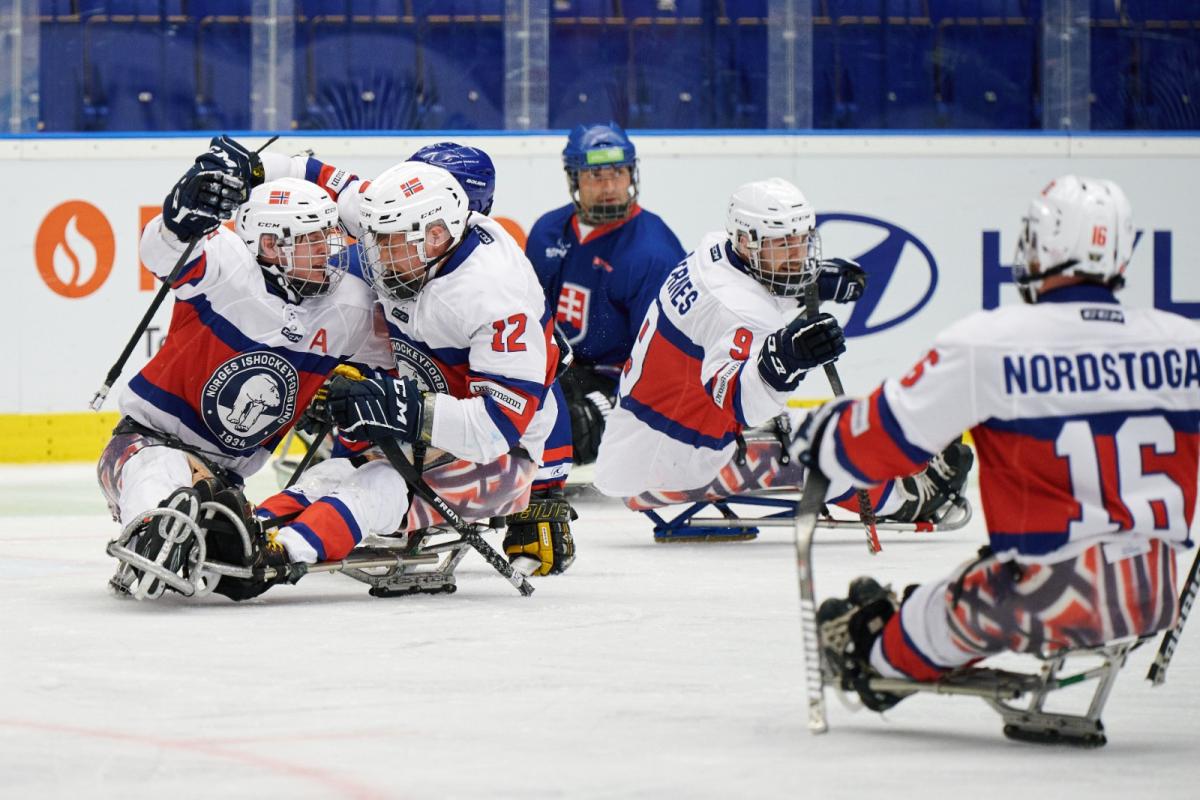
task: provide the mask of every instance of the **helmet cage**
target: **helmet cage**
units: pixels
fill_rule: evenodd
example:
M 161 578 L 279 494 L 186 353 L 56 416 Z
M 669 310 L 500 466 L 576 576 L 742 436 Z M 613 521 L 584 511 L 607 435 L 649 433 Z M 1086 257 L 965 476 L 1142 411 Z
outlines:
M 328 253 L 321 267 L 320 279 L 310 276 L 301 276 L 297 271 L 296 249 L 301 238 L 311 237 L 315 232 L 311 231 L 295 235 L 285 226 L 275 238 L 275 243 L 280 255 L 280 264 L 262 265 L 269 271 L 276 272 L 285 283 L 301 297 L 314 297 L 328 295 L 335 291 L 348 269 L 347 248 L 346 240 L 339 227 L 333 226 L 321 230 Z M 316 264 L 299 264 L 301 268 L 312 269 Z
M 565 167 L 571 200 L 580 220 L 586 224 L 595 226 L 619 221 L 625 219 L 638 198 L 639 190 L 639 172 L 636 158 L 632 162 L 612 165 L 600 165 L 583 168 Z M 630 172 L 630 184 L 625 201 L 615 203 L 598 203 L 585 207 L 580 199 L 579 178 L 582 171 L 599 173 L 605 170 L 627 168 Z
M 464 239 L 469 228 L 467 221 L 470 214 L 467 192 L 448 170 L 440 166 L 417 161 L 407 161 L 392 167 L 369 185 L 360 206 L 361 233 L 359 247 L 364 274 L 382 296 L 395 300 L 406 300 L 416 295 L 437 272 L 437 266 L 447 258 Z M 436 257 L 428 253 L 428 234 L 435 227 L 444 228 L 449 237 L 443 252 Z
M 336 289 L 348 268 L 345 242 L 338 220 L 337 206 L 323 189 L 300 179 L 286 178 L 259 185 L 252 191 L 249 199 L 237 212 L 236 231 L 264 271 L 295 299 L 331 294 Z M 299 248 L 307 243 L 310 250 L 315 246 L 313 236 L 320 233 L 327 251 L 322 260 L 307 254 L 297 255 Z M 267 262 L 263 247 L 264 241 L 271 241 L 278 255 L 277 261 Z
M 744 234 L 747 238 L 744 245 L 749 272 L 772 294 L 781 297 L 800 297 L 808 285 L 816 281 L 821 257 L 821 243 L 819 234 L 815 230 L 760 238 L 758 230 L 745 230 Z M 798 245 L 786 243 L 790 236 L 805 236 L 802 245 L 805 253 L 798 259 L 790 257 L 789 251 Z M 770 262 L 773 266 L 769 268 L 765 262 Z
M 430 259 L 426 250 L 427 233 L 431 228 L 439 226 L 450 229 L 442 219 L 428 222 L 424 230 L 400 232 L 379 232 L 372 229 L 365 230 L 358 243 L 364 273 L 379 293 L 393 300 L 402 301 L 416 296 L 436 273 L 441 264 L 453 249 L 456 243 L 452 241 L 444 254 Z M 415 253 L 407 252 L 406 244 L 414 246 Z M 387 237 L 386 243 L 381 237 Z

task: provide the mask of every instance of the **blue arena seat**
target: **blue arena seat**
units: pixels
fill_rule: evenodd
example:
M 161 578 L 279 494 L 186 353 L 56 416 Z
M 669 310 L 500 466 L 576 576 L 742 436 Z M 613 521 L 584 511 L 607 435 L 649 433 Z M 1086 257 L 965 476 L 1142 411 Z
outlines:
M 499 129 L 504 127 L 504 47 L 503 2 L 495 0 L 415 0 L 413 4 L 417 16 L 418 36 L 422 49 L 421 72 L 425 110 L 420 127 L 444 129 Z
M 189 129 L 194 127 L 193 102 L 195 87 L 194 34 L 192 25 L 171 23 L 167 18 L 147 17 L 134 18 L 93 16 L 84 21 L 82 34 L 81 93 L 82 129 L 87 130 L 142 131 Z
M 940 71 L 938 85 L 940 119 L 946 128 L 1024 129 L 1041 126 L 1035 102 L 1035 77 L 1039 69 L 1041 21 L 1022 17 L 942 18 L 937 24 Z
M 830 13 L 847 5 L 855 6 L 860 12 L 873 12 L 857 16 L 833 16 L 836 47 L 835 64 L 835 114 L 838 127 L 867 128 L 922 128 L 935 126 L 937 115 L 934 72 L 936 32 L 925 13 L 925 3 L 920 0 L 860 0 L 856 4 L 829 0 Z
M 296 106 L 299 127 L 310 129 L 406 129 L 419 127 L 423 110 L 420 100 L 423 89 L 418 82 L 417 65 L 418 61 L 417 26 L 411 21 L 395 18 L 353 20 L 344 16 L 326 17 L 311 17 L 304 27 L 303 47 L 297 47 L 296 81 L 302 94 Z
M 623 125 L 629 125 L 629 111 L 634 94 L 630 64 L 630 41 L 623 18 L 616 18 L 612 2 L 587 2 L 576 0 L 568 7 L 558 8 L 557 1 L 552 7 L 549 44 L 548 124 L 552 128 L 571 128 L 578 124 L 613 119 Z
M 43 21 L 40 27 L 39 46 L 39 130 L 65 132 L 84 130 L 83 107 L 82 103 L 83 91 L 81 76 L 83 72 L 83 23 L 73 20 Z

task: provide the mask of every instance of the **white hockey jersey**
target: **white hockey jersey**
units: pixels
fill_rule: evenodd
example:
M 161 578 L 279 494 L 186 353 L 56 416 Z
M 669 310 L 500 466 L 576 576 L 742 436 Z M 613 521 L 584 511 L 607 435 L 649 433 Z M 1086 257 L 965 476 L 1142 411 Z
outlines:
M 646 316 L 620 382 L 618 406 L 608 417 L 596 465 L 595 486 L 607 495 L 629 497 L 651 490 L 689 490 L 707 484 L 733 456 L 736 436 L 742 429 L 763 424 L 784 410 L 788 395 L 766 385 L 757 368 L 757 359 L 766 336 L 787 324 L 799 312 L 796 299 L 776 297 L 747 273 L 722 232 L 706 234 L 695 251 L 671 271 Z
M 489 463 L 518 445 L 539 463 L 556 414 L 555 400 L 547 388 L 553 382 L 558 359 L 552 324 L 540 284 L 519 246 L 499 224 L 482 215 L 471 214 L 464 240 L 415 297 L 401 302 L 386 300 L 383 304 L 399 373 L 414 377 L 424 390 L 438 393 L 433 420 L 432 445 L 473 463 Z
M 1050 562 L 1072 557 L 1098 541 L 1119 541 L 1135 549 L 1146 545 L 1146 536 L 1187 543 L 1195 508 L 1200 417 L 1200 325 L 1176 315 L 1156 310 L 1123 308 L 1105 288 L 1073 285 L 1043 295 L 1036 306 L 1012 306 L 974 314 L 941 333 L 931 351 L 904 378 L 887 381 L 872 394 L 843 410 L 821 445 L 820 464 L 827 476 L 849 478 L 859 487 L 912 472 L 962 432 L 970 429 L 978 452 L 981 495 L 993 550 L 1000 556 Z
M 423 390 L 439 393 L 434 413 L 432 445 L 473 463 L 489 463 L 518 445 L 539 463 L 558 408 L 547 388 L 554 378 L 559 356 L 543 291 L 533 269 L 520 247 L 499 224 L 481 214 L 471 214 L 463 242 L 414 298 L 400 302 L 381 299 L 398 371 L 417 380 Z M 370 182 L 308 156 L 285 157 L 263 154 L 268 179 L 297 176 L 323 187 L 338 203 L 340 220 L 354 239 L 360 237 L 359 211 L 362 195 Z
M 347 275 L 332 294 L 291 304 L 271 287 L 245 244 L 233 233 L 220 227 L 197 248 L 173 287 L 175 305 L 164 346 L 130 382 L 119 400 L 119 411 L 146 426 L 174 436 L 208 455 L 214 462 L 245 478 L 259 469 L 336 365 L 351 358 L 375 366 L 388 366 L 386 349 L 373 340 L 372 327 L 374 291 L 362 281 Z M 158 216 L 145 227 L 140 244 L 141 260 L 161 279 L 167 278 L 186 245 L 163 227 Z

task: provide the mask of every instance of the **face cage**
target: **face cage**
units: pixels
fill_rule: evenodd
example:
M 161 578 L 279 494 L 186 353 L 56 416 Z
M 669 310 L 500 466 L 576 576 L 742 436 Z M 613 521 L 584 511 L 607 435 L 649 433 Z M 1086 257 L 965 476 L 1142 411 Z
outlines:
M 628 199 L 625 203 L 607 204 L 596 204 L 585 210 L 581 203 L 579 189 L 579 169 L 566 169 L 571 198 L 580 220 L 586 224 L 595 226 L 620 221 L 626 218 L 632 206 L 636 203 L 639 192 L 639 174 L 638 167 L 635 163 L 631 165 L 615 165 L 619 167 L 628 166 L 631 170 L 631 180 Z
M 325 238 L 328 251 L 326 262 L 322 267 L 322 280 L 313 280 L 293 275 L 296 244 L 294 236 L 280 237 L 278 247 L 282 255 L 280 267 L 283 279 L 300 297 L 314 297 L 327 295 L 336 290 L 348 268 L 348 254 L 345 239 L 339 228 L 331 228 Z
M 781 273 L 766 270 L 761 263 L 762 243 L 771 239 L 759 240 L 752 238 L 747 245 L 748 263 L 750 271 L 757 280 L 766 287 L 771 294 L 782 297 L 800 297 L 804 292 L 805 288 L 816 280 L 821 259 L 821 243 L 819 235 L 815 229 L 808 232 L 806 244 L 806 254 L 800 263 L 800 268 L 791 272 Z M 747 232 L 753 238 L 753 233 Z
M 360 260 L 366 275 L 373 285 L 382 295 L 396 301 L 403 301 L 416 296 L 431 276 L 437 259 L 432 262 L 426 260 L 424 238 L 408 243 L 416 245 L 417 253 L 416 260 L 425 267 L 420 275 L 405 279 L 382 260 L 382 246 L 375 232 L 365 231 L 357 244 L 360 254 Z

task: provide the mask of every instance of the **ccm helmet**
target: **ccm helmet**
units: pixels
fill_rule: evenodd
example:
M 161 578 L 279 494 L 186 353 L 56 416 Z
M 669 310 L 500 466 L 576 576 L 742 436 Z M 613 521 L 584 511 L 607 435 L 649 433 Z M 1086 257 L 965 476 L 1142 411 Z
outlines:
M 248 201 L 239 208 L 236 218 L 236 232 L 259 262 L 264 271 L 293 298 L 316 296 L 330 293 L 337 287 L 348 266 L 345 251 L 346 247 L 339 225 L 337 206 L 324 190 L 312 183 L 296 178 L 283 178 L 259 185 L 250 192 Z M 273 236 L 273 243 L 279 254 L 279 263 L 264 262 L 264 238 Z M 310 245 L 309 259 L 319 259 L 319 263 L 304 263 L 306 259 L 297 257 L 297 245 L 302 239 Z M 313 241 L 313 234 L 322 234 L 325 253 Z
M 726 215 L 726 230 L 734 246 L 747 260 L 751 274 L 774 295 L 797 298 L 816 277 L 820 258 L 820 240 L 815 230 L 816 212 L 796 186 L 781 178 L 771 178 L 742 185 L 731 195 Z
M 403 300 L 415 296 L 436 273 L 438 266 L 465 237 L 469 212 L 467 193 L 450 172 L 440 167 L 417 161 L 407 161 L 390 168 L 370 183 L 363 194 L 360 210 L 361 235 L 359 245 L 364 272 L 381 294 L 394 300 Z M 449 243 L 439 256 L 428 254 L 428 235 L 437 227 L 443 227 L 449 236 Z

